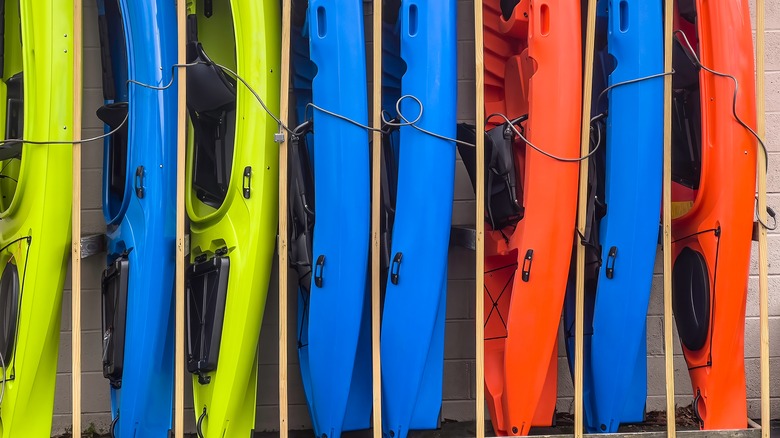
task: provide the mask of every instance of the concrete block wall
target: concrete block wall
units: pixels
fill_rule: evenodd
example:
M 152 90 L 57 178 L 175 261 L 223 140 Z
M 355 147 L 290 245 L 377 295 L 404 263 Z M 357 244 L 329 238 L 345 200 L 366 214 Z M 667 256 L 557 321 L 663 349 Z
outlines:
M 473 420 L 475 409 L 474 317 L 474 252 L 454 247 L 450 252 L 445 349 L 443 419 Z M 84 260 L 82 272 L 83 411 L 83 423 L 105 430 L 110 422 L 108 385 L 101 372 L 100 298 L 99 281 L 104 262 L 103 254 Z M 769 205 L 780 209 L 780 147 L 780 2 L 769 0 L 767 4 L 767 145 L 770 152 Z M 259 345 L 260 368 L 257 403 L 257 430 L 274 430 L 278 429 L 278 346 L 277 283 L 273 277 Z M 99 45 L 97 31 L 97 12 L 94 0 L 86 0 L 84 8 L 84 138 L 103 133 L 103 126 L 93 114 L 102 104 Z M 662 301 L 659 252 L 647 324 L 648 348 L 648 410 L 663 410 L 665 406 L 665 382 L 663 356 Z M 473 13 L 471 0 L 459 0 L 458 67 L 459 71 L 458 112 L 460 121 L 472 121 L 474 117 L 474 98 Z M 101 209 L 102 142 L 92 142 L 83 147 L 82 233 L 86 235 L 106 231 Z M 754 247 L 747 311 L 745 350 L 750 416 L 759 416 L 759 347 L 756 263 Z M 65 290 L 53 434 L 61 433 L 71 425 L 70 351 L 71 343 L 70 290 Z M 780 363 L 780 272 L 780 230 L 769 234 L 770 293 L 771 373 L 776 377 Z M 290 428 L 295 429 L 309 428 L 310 422 L 301 383 L 295 344 L 295 289 L 290 287 L 289 372 Z M 453 224 L 474 224 L 474 206 L 473 191 L 463 165 L 458 161 L 456 171 Z M 675 339 L 675 388 L 677 405 L 688 405 L 691 401 L 689 377 L 678 343 Z M 559 351 L 559 411 L 572 411 L 573 386 L 567 367 L 562 342 Z M 771 387 L 773 417 L 780 417 L 780 378 L 773 377 Z M 192 432 L 194 427 L 191 394 L 187 383 L 186 412 L 187 431 Z

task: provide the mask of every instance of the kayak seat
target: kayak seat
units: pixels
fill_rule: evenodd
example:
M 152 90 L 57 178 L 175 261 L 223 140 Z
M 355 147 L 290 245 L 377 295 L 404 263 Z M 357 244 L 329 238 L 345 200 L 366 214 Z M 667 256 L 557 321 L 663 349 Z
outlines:
M 388 25 L 395 26 L 398 22 L 398 18 L 400 14 L 401 0 L 385 0 L 383 3 L 383 22 Z
M 123 254 L 112 263 L 103 273 L 101 282 L 102 312 L 103 347 L 102 361 L 103 365 L 103 376 L 109 380 L 111 386 L 116 389 L 121 388 L 125 345 L 128 283 L 129 267 L 129 261 L 127 254 Z
M 512 14 L 515 8 L 520 2 L 522 0 L 501 0 L 500 5 L 501 10 L 504 20 L 509 20 L 512 16 Z
M 679 15 L 686 20 L 691 23 L 695 23 L 697 15 L 696 8 L 696 0 L 677 0 L 677 6 Z
M 11 361 L 15 345 L 19 303 L 20 283 L 18 271 L 16 264 L 12 263 L 7 263 L 0 279 L 0 308 L 2 311 L 0 318 L 0 352 L 6 367 L 8 367 Z
M 680 89 L 698 89 L 699 85 L 699 75 L 700 69 L 694 62 L 695 60 L 689 55 L 687 47 L 683 49 L 683 46 L 679 39 L 675 38 L 673 46 L 673 69 L 675 73 L 672 80 L 673 84 L 673 89 L 679 90 Z
M 709 276 L 705 259 L 701 253 L 686 246 L 674 262 L 672 277 L 672 289 L 673 309 L 679 335 L 682 343 L 688 350 L 695 351 L 700 350 L 705 344 L 709 333 L 710 311 L 711 304 Z
M 110 146 L 107 151 L 110 173 L 109 188 L 109 192 L 112 198 L 121 202 L 124 196 L 127 172 L 128 130 L 129 120 L 125 120 L 128 116 L 129 104 L 126 102 L 118 102 L 105 105 L 99 108 L 96 113 L 97 117 L 107 125 L 111 131 L 117 131 L 110 137 Z
M 673 47 L 673 66 L 676 73 L 673 77 L 672 128 L 672 173 L 673 181 L 694 190 L 698 189 L 700 180 L 702 162 L 701 161 L 701 110 L 699 80 L 699 69 L 691 60 L 688 54 L 683 48 L 679 40 L 675 39 Z
M 189 372 L 198 375 L 200 384 L 207 384 L 211 381 L 207 374 L 212 371 L 216 370 L 223 324 L 229 274 L 230 262 L 229 257 L 217 256 L 210 259 L 198 261 L 190 267 L 186 277 L 186 326 L 187 368 Z
M 236 82 L 225 74 L 223 70 L 212 62 L 205 52 L 201 43 L 192 39 L 188 45 L 188 63 L 200 62 L 188 68 L 187 81 L 187 104 L 194 130 L 194 148 L 193 183 L 198 199 L 214 208 L 218 208 L 223 203 L 229 188 L 233 158 L 236 114 Z
M 503 124 L 485 132 L 485 153 L 487 158 L 485 173 L 486 220 L 494 231 L 517 224 L 523 217 L 524 209 L 519 199 L 522 199 L 522 187 L 517 187 L 517 176 L 513 151 L 514 135 L 509 125 Z M 458 149 L 471 180 L 472 186 L 476 187 L 476 157 L 475 148 L 471 146 L 458 145 Z M 474 125 L 458 124 L 458 140 L 473 144 L 476 142 L 476 133 Z
M 6 110 L 6 139 L 19 139 L 23 137 L 23 73 L 19 72 L 6 81 L 7 91 Z M 0 147 L 0 160 L 4 160 L 12 158 L 20 158 L 22 150 L 22 143 L 18 142 L 8 142 Z

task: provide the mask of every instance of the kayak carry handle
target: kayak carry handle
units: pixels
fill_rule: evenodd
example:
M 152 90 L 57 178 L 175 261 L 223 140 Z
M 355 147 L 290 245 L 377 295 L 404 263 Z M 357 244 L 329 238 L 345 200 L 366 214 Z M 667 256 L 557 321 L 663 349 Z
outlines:
M 134 178 L 135 186 L 135 193 L 138 198 L 144 198 L 145 193 L 145 189 L 143 184 L 144 174 L 144 166 L 138 166 L 135 173 L 135 180 Z
M 616 246 L 612 246 L 609 251 L 606 262 L 606 270 L 605 272 L 608 279 L 614 279 L 614 270 L 617 252 Z
M 402 252 L 397 252 L 394 256 L 391 266 L 390 271 L 391 277 L 391 281 L 393 285 L 397 285 L 399 283 L 400 271 L 400 267 L 403 255 Z
M 242 186 L 243 197 L 246 199 L 249 199 L 251 195 L 251 186 L 252 166 L 246 166 L 243 173 Z
M 522 273 L 521 277 L 524 282 L 528 282 L 530 279 L 530 272 L 532 265 L 533 253 L 533 249 L 528 249 L 523 260 Z
M 323 271 L 325 260 L 325 255 L 320 255 L 317 259 L 314 270 L 314 280 L 316 287 L 321 288 L 323 287 Z

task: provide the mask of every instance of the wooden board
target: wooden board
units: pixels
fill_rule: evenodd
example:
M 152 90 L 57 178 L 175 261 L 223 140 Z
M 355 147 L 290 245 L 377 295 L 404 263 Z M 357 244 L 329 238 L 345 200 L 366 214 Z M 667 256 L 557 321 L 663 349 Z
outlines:
M 671 183 L 671 128 L 672 108 L 671 104 L 672 82 L 672 76 L 668 75 L 664 77 L 664 146 L 662 207 L 663 245 L 663 288 L 664 310 L 664 345 L 667 423 L 667 434 L 669 438 L 674 438 L 676 434 L 674 369 L 673 358 L 674 350 L 673 343 L 672 288 L 672 246 L 671 226 L 672 216 Z M 673 9 L 674 3 L 668 0 L 665 4 L 664 17 L 664 72 L 672 72 L 672 67 Z
M 177 113 L 177 157 L 176 200 L 177 209 L 176 216 L 176 259 L 175 282 L 175 355 L 174 416 L 174 432 L 175 438 L 183 438 L 184 428 L 184 405 L 185 361 L 184 353 L 185 335 L 184 331 L 185 321 L 185 304 L 184 281 L 185 259 L 187 252 L 185 246 L 185 206 L 184 194 L 186 138 L 187 115 L 186 110 L 186 68 L 179 67 L 176 72 L 178 76 L 177 81 L 178 102 Z M 186 63 L 186 0 L 177 0 L 178 54 L 177 62 L 180 66 Z
M 288 178 L 288 144 L 285 140 L 279 143 L 279 170 L 278 239 L 278 296 L 279 362 L 278 366 L 279 380 L 279 438 L 287 438 L 289 431 L 288 404 L 288 279 L 289 268 L 288 259 Z M 282 5 L 282 17 L 280 107 L 279 117 L 283 124 L 288 125 L 290 76 L 290 56 L 292 0 L 285 0 Z M 287 135 L 281 125 L 278 132 L 286 141 Z
M 73 141 L 77 142 L 73 144 L 72 151 L 72 231 L 71 244 L 72 248 L 71 263 L 71 346 L 72 414 L 72 432 L 74 436 L 81 436 L 81 400 L 82 396 L 81 385 L 81 261 L 81 193 L 82 183 L 81 176 L 82 158 L 81 143 L 77 143 L 81 138 L 82 113 L 83 47 L 83 19 L 82 0 L 73 0 L 73 62 L 74 66 L 73 79 Z
M 575 350 L 574 397 L 574 438 L 581 438 L 583 434 L 583 396 L 584 310 L 585 266 L 585 249 L 580 238 L 575 236 L 576 246 Z M 581 132 L 581 156 L 586 156 L 590 150 L 590 114 L 592 95 L 593 72 L 595 43 L 596 0 L 588 0 L 585 43 L 583 90 Z M 577 220 L 578 234 L 585 235 L 587 215 L 587 196 L 588 160 L 580 161 Z
M 759 298 L 760 320 L 760 375 L 762 438 L 770 438 L 770 392 L 769 359 L 768 292 L 768 260 L 767 229 L 759 225 L 758 243 L 759 249 Z M 764 0 L 756 0 L 756 62 L 757 82 L 756 86 L 757 114 L 757 132 L 760 138 L 765 138 L 765 5 Z M 767 202 L 767 174 L 766 167 L 768 159 L 760 146 L 757 156 L 758 186 L 757 207 L 759 220 L 766 225 L 768 217 L 766 212 Z
M 380 254 L 381 174 L 382 132 L 372 131 L 372 144 L 371 221 L 371 300 L 372 366 L 373 406 L 373 438 L 382 438 L 381 360 L 380 336 L 381 306 L 380 287 L 381 281 Z M 373 0 L 373 49 L 372 93 L 373 97 L 372 108 L 372 126 L 381 127 L 382 75 L 382 0 Z
M 475 291 L 476 299 L 475 315 L 476 357 L 476 438 L 485 438 L 485 402 L 484 325 L 484 236 L 485 230 L 484 215 L 485 207 L 484 166 L 485 157 L 484 142 L 484 135 L 476 135 L 476 191 L 475 221 L 476 235 Z M 484 132 L 484 58 L 483 15 L 482 0 L 474 0 L 475 79 L 475 123 L 476 133 Z

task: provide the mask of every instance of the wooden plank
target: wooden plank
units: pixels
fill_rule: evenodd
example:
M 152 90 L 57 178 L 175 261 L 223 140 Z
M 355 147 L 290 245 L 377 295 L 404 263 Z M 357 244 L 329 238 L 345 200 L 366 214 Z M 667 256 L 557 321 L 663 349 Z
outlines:
M 381 276 L 380 263 L 381 255 L 380 251 L 381 175 L 382 132 L 372 131 L 372 146 L 371 221 L 371 281 L 372 369 L 373 403 L 373 438 L 382 438 L 382 408 L 381 385 L 381 353 L 380 340 L 381 302 L 380 292 Z M 373 44 L 372 51 L 373 55 L 372 86 L 372 126 L 381 127 L 382 95 L 382 0 L 374 0 L 372 30 Z
M 476 438 L 485 438 L 485 380 L 484 331 L 484 239 L 485 227 L 484 216 L 485 206 L 484 167 L 485 163 L 484 136 L 480 134 L 484 129 L 485 112 L 484 107 L 484 56 L 483 15 L 482 0 L 474 0 L 475 79 L 475 109 L 476 145 L 476 194 L 475 221 L 476 235 L 475 243 L 476 253 L 475 280 L 476 308 L 475 313 L 476 359 Z
M 288 394 L 288 284 L 289 281 L 288 244 L 288 144 L 285 140 L 279 143 L 279 162 L 278 241 L 278 296 L 279 362 L 278 366 L 279 380 L 279 428 L 280 438 L 287 438 L 289 433 Z M 282 25 L 281 48 L 280 119 L 285 126 L 289 120 L 290 57 L 292 0 L 282 1 Z M 283 126 L 279 126 L 279 133 L 284 139 L 288 138 Z
M 663 286 L 664 308 L 664 344 L 667 426 L 667 434 L 669 438 L 674 438 L 676 434 L 676 418 L 674 372 L 673 355 L 674 351 L 673 342 L 672 287 L 672 269 L 671 226 L 672 212 L 671 189 L 671 145 L 672 137 L 671 128 L 672 108 L 671 104 L 672 82 L 672 76 L 667 74 L 664 78 L 664 146 L 662 208 L 663 246 Z M 666 0 L 664 12 L 664 72 L 672 72 L 673 11 L 674 3 Z
M 576 239 L 576 287 L 575 310 L 575 364 L 574 387 L 574 438 L 581 438 L 583 434 L 583 396 L 584 310 L 585 266 L 585 249 L 578 235 Z M 585 54 L 583 59 L 584 69 L 581 132 L 581 156 L 587 155 L 590 150 L 590 127 L 594 57 L 595 45 L 596 0 L 588 0 L 586 28 Z M 588 160 L 580 160 L 577 222 L 578 232 L 580 236 L 585 234 L 587 215 L 587 198 Z
M 185 360 L 184 353 L 185 335 L 184 331 L 185 319 L 185 305 L 184 281 L 185 259 L 187 252 L 185 246 L 185 201 L 184 197 L 186 137 L 187 118 L 186 109 L 186 68 L 179 67 L 177 71 L 178 75 L 177 90 L 178 96 L 177 119 L 177 157 L 176 200 L 177 209 L 176 218 L 176 260 L 175 283 L 175 364 L 174 407 L 174 438 L 183 438 L 184 426 L 184 406 Z M 178 55 L 177 62 L 180 66 L 186 63 L 186 0 L 177 0 L 177 24 L 178 32 L 177 39 Z
M 81 193 L 82 181 L 81 177 L 82 157 L 81 143 L 76 142 L 81 139 L 82 116 L 83 44 L 83 7 L 82 0 L 73 0 L 73 62 L 74 66 L 73 77 L 73 123 L 72 132 L 74 143 L 72 149 L 72 226 L 71 287 L 71 328 L 72 344 L 71 348 L 72 360 L 71 369 L 72 391 L 72 432 L 74 436 L 81 437 L 81 401 L 82 397 L 81 376 L 81 262 Z
M 760 377 L 762 438 L 770 438 L 770 391 L 769 358 L 768 291 L 768 261 L 767 228 L 759 225 L 758 229 L 759 263 L 759 298 L 760 320 Z M 765 0 L 756 0 L 756 61 L 757 81 L 756 85 L 757 117 L 757 133 L 760 138 L 765 138 L 765 17 Z M 763 148 L 758 147 L 757 160 L 758 184 L 757 208 L 760 221 L 767 224 L 767 174 L 766 167 L 768 158 L 765 154 Z

